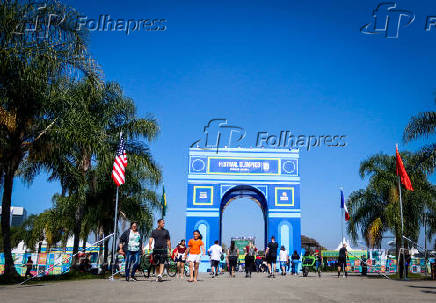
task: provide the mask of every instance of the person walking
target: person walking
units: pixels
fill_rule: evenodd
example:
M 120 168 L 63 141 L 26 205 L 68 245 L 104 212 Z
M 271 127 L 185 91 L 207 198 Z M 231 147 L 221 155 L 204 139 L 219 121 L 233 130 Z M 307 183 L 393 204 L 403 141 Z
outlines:
M 177 268 L 178 276 L 180 279 L 182 278 L 184 273 L 185 259 L 186 259 L 185 255 L 186 249 L 185 241 L 183 238 L 179 243 L 176 248 L 176 256 L 175 260 L 177 263 Z
M 404 277 L 406 281 L 408 278 L 408 272 L 411 259 L 411 257 L 408 249 L 400 249 L 400 251 L 399 258 L 400 256 L 399 265 L 399 269 L 400 279 L 404 279 L 402 278 Z M 403 256 L 404 253 L 404 258 Z
M 227 256 L 227 255 L 224 249 L 223 248 L 223 253 L 220 260 L 221 274 L 223 274 L 226 269 L 226 267 L 228 271 Z
M 407 281 L 408 278 L 409 267 L 411 262 L 411 257 L 410 253 L 408 249 L 406 249 L 405 252 L 405 262 L 406 260 L 405 267 L 405 277 Z
M 25 280 L 28 276 L 32 277 L 31 271 L 33 267 L 33 261 L 31 257 L 32 256 L 29 256 L 26 263 L 26 269 L 27 267 L 25 274 Z
M 338 277 L 339 279 L 341 270 L 345 271 L 344 272 L 344 277 L 347 277 L 346 265 L 346 261 L 348 256 L 348 254 L 345 243 L 343 243 L 343 247 L 339 250 L 338 265 Z
M 235 272 L 239 255 L 239 250 L 236 248 L 235 241 L 232 240 L 230 246 L 227 253 L 228 262 L 228 267 L 229 273 L 231 277 L 235 277 Z
M 138 226 L 136 222 L 131 222 L 130 228 L 123 233 L 120 238 L 119 249 L 119 253 L 125 256 L 126 261 L 125 266 L 125 277 L 128 282 L 130 277 L 134 281 L 138 281 L 135 277 L 136 270 L 139 264 L 140 256 L 142 248 L 142 236 L 138 230 Z
M 208 252 L 210 256 L 211 262 L 211 270 L 212 278 L 217 277 L 218 275 L 219 266 L 221 258 L 223 252 L 218 240 L 216 240 L 213 245 L 209 248 Z
M 249 242 L 245 249 L 245 264 L 246 278 L 251 277 L 252 272 L 255 265 L 255 259 L 257 251 L 257 249 L 253 243 L 251 242 Z
M 280 265 L 281 271 L 281 275 L 285 276 L 286 274 L 286 266 L 289 260 L 289 255 L 284 246 L 282 245 L 280 249 L 279 258 Z
M 156 281 L 161 282 L 165 264 L 168 258 L 168 251 L 171 251 L 171 244 L 169 231 L 165 229 L 165 223 L 164 219 L 160 219 L 157 221 L 158 227 L 152 231 L 149 241 L 149 247 L 153 247 L 152 246 L 154 240 L 154 246 L 152 255 L 153 261 L 157 264 L 156 271 L 157 276 Z
M 267 246 L 266 252 L 265 253 L 268 266 L 269 274 L 268 278 L 269 277 L 275 278 L 276 265 L 277 257 L 278 244 L 275 240 L 275 236 L 272 236 L 270 241 Z
M 316 259 L 316 270 L 317 272 L 319 277 L 321 277 L 321 269 L 323 262 L 322 254 L 321 251 L 317 250 L 316 250 L 314 255 Z
M 292 275 L 297 275 L 298 271 L 298 263 L 300 259 L 300 257 L 295 249 L 291 257 L 291 267 Z
M 188 255 L 187 262 L 189 262 L 190 272 L 190 278 L 187 282 L 197 282 L 198 275 L 199 265 L 201 261 L 201 255 L 205 255 L 205 250 L 203 241 L 200 239 L 202 238 L 200 233 L 198 229 L 193 232 L 193 239 L 190 239 L 188 243 L 188 247 L 186 253 Z
M 287 262 L 286 265 L 286 271 L 289 272 L 291 268 L 291 258 L 289 257 Z

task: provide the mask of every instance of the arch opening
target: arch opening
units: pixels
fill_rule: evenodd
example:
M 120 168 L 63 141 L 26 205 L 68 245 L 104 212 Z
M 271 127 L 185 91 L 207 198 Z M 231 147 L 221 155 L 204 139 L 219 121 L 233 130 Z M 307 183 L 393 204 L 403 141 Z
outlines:
M 224 211 L 231 202 L 235 200 L 239 200 L 247 202 L 247 199 L 251 200 L 257 204 L 261 210 L 264 225 L 263 232 L 263 243 L 257 243 L 258 246 L 262 244 L 266 246 L 267 237 L 268 219 L 267 221 L 268 205 L 266 199 L 263 193 L 256 188 L 252 186 L 246 185 L 238 185 L 228 190 L 222 197 L 219 209 L 220 231 L 219 236 L 219 240 L 222 244 L 223 236 L 223 215 Z M 237 234 L 234 235 L 237 236 Z

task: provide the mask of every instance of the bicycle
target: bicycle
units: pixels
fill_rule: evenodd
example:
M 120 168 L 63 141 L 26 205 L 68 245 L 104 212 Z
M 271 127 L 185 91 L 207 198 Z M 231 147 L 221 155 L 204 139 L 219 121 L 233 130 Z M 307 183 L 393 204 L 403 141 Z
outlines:
M 153 259 L 151 254 L 147 254 L 142 256 L 139 270 L 142 271 L 145 278 L 149 278 L 152 269 L 155 269 L 156 266 L 160 265 L 159 259 Z M 166 272 L 169 277 L 175 277 L 177 273 L 177 263 L 173 261 L 170 257 L 167 257 L 164 264 L 164 272 Z
M 302 267 L 303 277 L 307 277 L 309 273 L 310 269 L 315 267 L 316 259 L 315 257 L 311 256 L 303 256 L 302 263 Z M 321 272 L 317 273 L 320 274 L 320 273 Z
M 186 277 L 190 277 L 190 272 L 189 263 L 187 262 L 185 262 L 184 269 L 184 273 Z
M 152 263 L 151 256 L 150 254 L 144 254 L 143 256 L 142 254 L 140 261 L 140 265 L 138 266 L 138 270 L 141 271 L 142 271 L 144 278 L 149 278 L 150 276 L 151 270 L 154 269 L 154 264 Z

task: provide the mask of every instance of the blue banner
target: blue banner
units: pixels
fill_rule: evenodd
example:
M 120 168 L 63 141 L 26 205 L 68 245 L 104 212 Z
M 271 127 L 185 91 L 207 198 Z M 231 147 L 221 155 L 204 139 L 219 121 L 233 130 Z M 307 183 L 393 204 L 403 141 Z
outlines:
M 259 175 L 280 175 L 280 159 L 265 159 L 243 158 L 210 157 L 208 159 L 207 172 L 211 174 L 236 174 Z

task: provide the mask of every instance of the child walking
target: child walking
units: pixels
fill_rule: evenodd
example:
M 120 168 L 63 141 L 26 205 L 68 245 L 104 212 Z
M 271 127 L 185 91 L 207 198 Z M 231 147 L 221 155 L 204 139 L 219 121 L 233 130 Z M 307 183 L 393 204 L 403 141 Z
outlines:
M 197 282 L 198 273 L 199 267 L 199 265 L 201 261 L 201 255 L 205 255 L 205 249 L 203 241 L 201 240 L 201 236 L 200 231 L 196 230 L 193 233 L 193 239 L 190 239 L 188 243 L 188 247 L 186 253 L 188 255 L 187 262 L 189 262 L 190 272 L 190 278 L 187 282 Z

